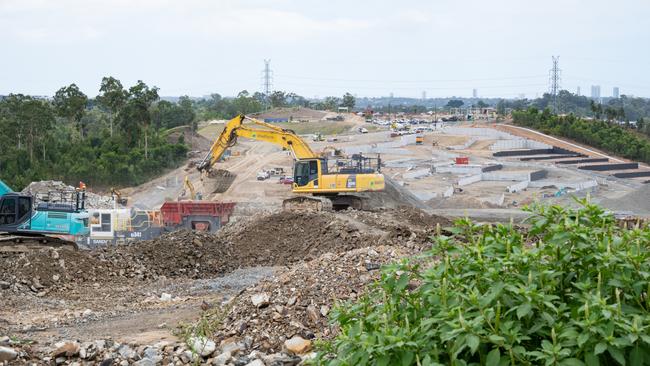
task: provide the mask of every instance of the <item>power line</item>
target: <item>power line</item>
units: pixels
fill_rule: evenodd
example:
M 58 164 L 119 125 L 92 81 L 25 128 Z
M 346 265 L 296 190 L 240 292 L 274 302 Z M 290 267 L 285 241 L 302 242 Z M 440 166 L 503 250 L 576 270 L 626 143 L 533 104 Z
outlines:
M 277 75 L 278 77 L 288 79 L 299 79 L 321 81 L 353 82 L 362 82 L 385 83 L 419 83 L 426 82 L 424 83 L 435 82 L 464 82 L 487 81 L 513 80 L 530 79 L 537 79 L 546 77 L 546 75 L 523 76 L 507 77 L 484 78 L 464 79 L 428 79 L 406 80 L 393 80 L 371 79 L 353 79 L 331 78 L 326 78 L 302 76 L 282 75 Z

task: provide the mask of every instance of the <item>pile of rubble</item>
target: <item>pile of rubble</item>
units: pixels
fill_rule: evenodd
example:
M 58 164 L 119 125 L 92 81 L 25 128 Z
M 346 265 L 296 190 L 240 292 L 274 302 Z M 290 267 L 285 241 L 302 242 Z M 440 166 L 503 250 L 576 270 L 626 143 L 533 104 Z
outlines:
M 262 266 L 287 266 L 298 262 L 311 260 L 325 253 L 340 253 L 359 248 L 380 245 L 396 245 L 414 249 L 426 246 L 428 238 L 435 228 L 434 222 L 446 224 L 447 220 L 431 216 L 407 216 L 417 214 L 409 211 L 398 210 L 381 213 L 361 212 L 349 212 L 342 216 L 331 213 L 302 214 L 283 212 L 257 216 L 214 234 L 188 231 L 171 232 L 149 241 L 142 241 L 127 245 L 76 251 L 47 249 L 25 253 L 0 253 L 0 284 L 17 292 L 31 292 L 40 296 L 53 292 L 67 291 L 83 283 L 99 284 L 139 282 L 167 278 L 210 278 L 223 275 L 239 268 Z M 404 217 L 415 222 L 411 224 L 404 222 Z
M 68 193 L 75 192 L 75 187 L 67 185 L 61 181 L 39 181 L 31 183 L 20 192 L 23 194 L 29 194 L 35 197 L 37 203 L 42 202 L 42 198 L 50 193 L 50 199 L 56 201 L 60 199 L 60 195 L 53 193 L 70 192 Z M 86 208 L 97 209 L 108 209 L 113 208 L 113 201 L 111 196 L 105 196 L 86 191 L 85 203 Z
M 336 331 L 328 323 L 328 314 L 337 301 L 353 300 L 360 296 L 372 282 L 379 278 L 381 265 L 392 262 L 414 253 L 404 248 L 389 246 L 356 249 L 342 254 L 327 253 L 312 261 L 296 265 L 286 271 L 245 290 L 224 307 L 225 313 L 220 315 L 220 325 L 213 336 L 216 341 L 251 339 L 250 349 L 256 349 L 271 353 L 281 351 L 285 346 L 285 342 L 291 339 L 302 339 L 310 342 L 314 338 L 322 339 L 332 337 Z
M 12 340 L 8 337 L 1 337 L 0 342 L 0 363 L 21 364 L 33 363 L 38 364 L 69 365 L 92 364 L 103 365 L 130 365 L 143 366 L 192 364 L 258 366 L 292 366 L 301 363 L 304 359 L 313 357 L 313 353 L 309 353 L 310 348 L 299 347 L 294 343 L 289 342 L 283 353 L 267 354 L 258 351 L 244 352 L 246 344 L 227 341 L 223 342 L 219 345 L 203 337 L 190 337 L 187 343 L 175 342 L 161 342 L 151 345 L 128 344 L 116 342 L 111 339 L 104 339 L 88 342 L 64 341 L 51 345 L 26 344 Z

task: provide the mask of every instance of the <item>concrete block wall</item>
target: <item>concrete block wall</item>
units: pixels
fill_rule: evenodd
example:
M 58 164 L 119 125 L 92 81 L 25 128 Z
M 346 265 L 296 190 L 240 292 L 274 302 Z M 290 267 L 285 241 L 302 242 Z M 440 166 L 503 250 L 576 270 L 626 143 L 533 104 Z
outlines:
M 495 151 L 505 150 L 524 149 L 551 149 L 553 146 L 532 140 L 526 139 L 515 139 L 513 140 L 500 140 L 496 142 L 490 146 L 490 150 Z
M 553 186 L 559 189 L 568 188 L 578 191 L 593 188 L 598 186 L 598 182 L 596 180 L 592 180 L 569 182 L 561 182 L 542 180 L 537 181 L 531 181 L 529 184 L 530 187 L 537 188 Z
M 420 169 L 407 172 L 403 173 L 402 176 L 405 179 L 414 179 L 419 178 L 430 175 L 431 172 L 430 169 Z
M 474 165 L 453 165 L 449 166 L 438 166 L 434 168 L 436 173 L 442 173 L 463 174 L 480 174 L 482 171 L 482 167 Z
M 478 174 L 472 175 L 460 178 L 458 181 L 458 186 L 463 186 L 471 184 L 478 182 L 482 180 L 482 172 Z
M 495 139 L 515 139 L 516 137 L 508 133 L 496 130 L 489 128 L 481 128 L 459 127 L 455 127 L 449 126 L 442 129 L 443 133 L 455 135 L 461 135 L 478 136 Z
M 529 187 L 530 181 L 526 180 L 516 183 L 505 188 L 510 193 L 515 193 L 523 190 Z

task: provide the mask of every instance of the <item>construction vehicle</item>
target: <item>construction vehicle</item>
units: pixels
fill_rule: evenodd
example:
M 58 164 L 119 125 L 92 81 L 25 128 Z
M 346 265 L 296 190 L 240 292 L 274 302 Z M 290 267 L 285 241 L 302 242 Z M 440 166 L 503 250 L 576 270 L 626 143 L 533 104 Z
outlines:
M 34 196 L 13 192 L 4 182 L 0 181 L 0 251 L 24 251 L 40 247 L 67 247 L 77 250 L 76 239 L 89 233 L 88 222 L 89 216 L 85 209 L 85 185 L 81 184 L 74 192 L 56 192 L 61 199 L 57 202 L 46 197 L 42 197 L 42 202 L 36 204 Z
M 161 207 L 162 219 L 165 230 L 170 231 L 182 229 L 198 230 L 202 231 L 215 232 L 222 226 L 228 222 L 236 203 L 228 202 L 190 201 L 180 201 L 178 202 L 165 202 Z
M 416 136 L 415 141 L 416 145 L 422 145 L 424 141 L 424 136 L 421 134 L 416 134 Z
M 208 173 L 219 160 L 224 151 L 235 144 L 240 137 L 269 142 L 281 146 L 292 153 L 294 157 L 294 180 L 291 191 L 299 196 L 285 200 L 282 207 L 289 210 L 321 210 L 330 206 L 335 209 L 344 209 L 350 207 L 357 209 L 364 209 L 364 198 L 357 193 L 363 192 L 382 191 L 385 187 L 384 175 L 380 173 L 381 161 L 379 156 L 375 159 L 356 154 L 350 160 L 337 160 L 332 166 L 328 166 L 328 159 L 313 152 L 307 143 L 291 130 L 281 128 L 243 115 L 239 115 L 228 122 L 219 136 L 214 142 L 210 150 L 197 168 L 202 174 Z M 257 128 L 244 124 L 245 120 L 263 128 Z
M 128 199 L 127 197 L 123 197 L 121 192 L 117 189 L 115 188 L 111 188 L 111 194 L 113 198 L 114 202 L 122 206 L 126 206 L 128 203 Z
M 185 176 L 184 181 L 184 189 L 181 195 L 186 197 L 189 192 L 189 199 L 192 200 L 201 200 L 202 196 L 200 192 L 197 193 L 195 188 L 191 181 L 190 182 L 189 176 Z

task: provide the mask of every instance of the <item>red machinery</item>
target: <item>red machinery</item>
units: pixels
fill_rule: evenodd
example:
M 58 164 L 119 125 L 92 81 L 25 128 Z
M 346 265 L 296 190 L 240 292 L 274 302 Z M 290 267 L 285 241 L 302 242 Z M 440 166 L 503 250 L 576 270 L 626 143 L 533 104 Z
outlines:
M 188 229 L 215 232 L 223 225 L 227 223 L 236 203 L 228 202 L 190 201 L 176 201 L 174 202 L 166 202 L 162 205 L 161 210 L 164 227 L 176 229 L 183 228 Z

